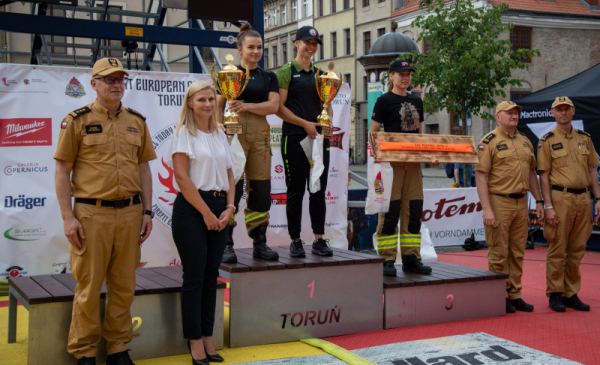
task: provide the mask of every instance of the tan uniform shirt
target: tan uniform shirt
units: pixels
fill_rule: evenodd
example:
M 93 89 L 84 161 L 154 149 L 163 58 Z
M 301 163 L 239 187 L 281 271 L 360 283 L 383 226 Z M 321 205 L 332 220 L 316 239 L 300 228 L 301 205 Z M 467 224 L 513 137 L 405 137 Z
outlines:
M 533 147 L 529 139 L 516 130 L 512 138 L 498 127 L 495 130 L 489 133 L 480 141 L 477 151 L 479 162 L 475 167 L 475 170 L 489 173 L 488 178 L 488 192 L 494 194 L 517 194 L 524 193 L 529 190 L 529 183 L 530 169 L 536 168 L 536 162 L 533 151 Z
M 600 164 L 593 143 L 589 134 L 585 132 L 572 128 L 570 136 L 557 126 L 550 132 L 542 137 L 538 146 L 538 158 L 539 164 L 538 171 L 549 171 L 549 176 L 550 184 L 575 189 L 589 187 L 591 184 L 590 176 L 588 172 L 588 168 Z
M 68 114 L 62 122 L 58 142 L 58 146 L 54 158 L 74 163 L 72 174 L 72 196 L 78 198 L 87 198 L 109 200 L 118 200 L 128 198 L 142 191 L 140 181 L 138 165 L 157 158 L 144 117 L 135 111 L 122 106 L 112 118 L 109 111 L 96 101 L 95 102 Z

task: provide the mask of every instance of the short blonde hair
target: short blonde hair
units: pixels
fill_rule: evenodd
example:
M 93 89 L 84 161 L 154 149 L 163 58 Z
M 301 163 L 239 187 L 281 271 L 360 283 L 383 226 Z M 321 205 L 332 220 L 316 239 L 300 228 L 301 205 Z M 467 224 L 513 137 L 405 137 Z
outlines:
M 175 130 L 176 136 L 183 125 L 191 135 L 196 136 L 198 130 L 193 111 L 188 105 L 188 102 L 200 91 L 209 89 L 213 92 L 215 103 L 214 113 L 209 120 L 209 130 L 212 134 L 219 130 L 217 123 L 218 117 L 217 96 L 216 89 L 210 84 L 203 80 L 199 80 L 191 83 L 185 94 L 183 101 L 179 120 Z

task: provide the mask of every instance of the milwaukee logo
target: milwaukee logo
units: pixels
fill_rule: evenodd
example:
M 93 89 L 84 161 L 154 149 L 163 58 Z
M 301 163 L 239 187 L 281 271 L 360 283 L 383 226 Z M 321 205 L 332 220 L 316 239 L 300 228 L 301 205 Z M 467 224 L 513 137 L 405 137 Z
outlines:
M 551 110 L 547 109 L 543 111 L 533 111 L 529 112 L 525 111 L 521 111 L 520 118 L 521 119 L 542 118 L 548 117 L 552 117 Z
M 10 119 L 0 119 L 0 147 L 13 147 L 37 145 L 52 145 L 52 118 L 12 118 Z
M 33 123 L 27 124 L 21 125 L 23 124 L 12 123 L 5 126 L 6 130 L 6 138 L 17 137 L 28 133 L 32 133 L 42 129 L 46 126 L 44 121 L 41 122 L 35 121 Z

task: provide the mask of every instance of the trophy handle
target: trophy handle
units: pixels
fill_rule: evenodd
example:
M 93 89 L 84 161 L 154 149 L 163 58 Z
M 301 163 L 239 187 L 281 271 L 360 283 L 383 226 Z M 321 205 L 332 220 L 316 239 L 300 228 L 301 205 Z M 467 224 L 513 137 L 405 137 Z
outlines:
M 319 69 L 317 69 L 317 72 L 315 74 L 315 83 L 317 91 L 319 98 L 323 99 L 322 98 L 320 87 L 320 80 Z
M 238 97 L 242 94 L 246 87 L 249 81 L 249 69 L 247 65 L 246 65 L 245 69 L 246 69 L 245 79 L 244 84 L 241 90 L 238 95 Z M 213 65 L 214 67 L 214 64 Z
M 214 68 L 216 64 L 217 63 L 214 63 L 211 68 L 210 75 L 213 82 L 215 88 L 220 94 L 220 95 L 224 96 L 224 94 L 214 75 Z

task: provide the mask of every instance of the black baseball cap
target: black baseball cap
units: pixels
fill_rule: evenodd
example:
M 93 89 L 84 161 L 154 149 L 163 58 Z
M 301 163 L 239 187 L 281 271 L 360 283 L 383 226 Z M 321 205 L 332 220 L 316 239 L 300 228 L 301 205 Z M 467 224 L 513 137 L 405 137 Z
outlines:
M 305 41 L 313 39 L 317 40 L 318 43 L 322 45 L 322 41 L 320 40 L 318 31 L 313 27 L 311 26 L 304 26 L 300 28 L 299 28 L 296 34 L 296 41 L 301 40 Z
M 404 60 L 396 60 L 391 64 L 389 68 L 389 72 L 397 72 L 399 73 L 408 70 L 415 72 L 414 68 L 410 66 L 409 62 Z

